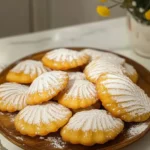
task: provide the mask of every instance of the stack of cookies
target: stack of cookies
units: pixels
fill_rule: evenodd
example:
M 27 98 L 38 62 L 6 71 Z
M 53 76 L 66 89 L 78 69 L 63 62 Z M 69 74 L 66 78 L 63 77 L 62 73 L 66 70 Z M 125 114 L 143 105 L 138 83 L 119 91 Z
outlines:
M 64 141 L 74 144 L 80 144 L 88 146 L 96 144 L 103 144 L 116 138 L 124 129 L 124 122 L 142 122 L 147 120 L 150 116 L 150 99 L 141 88 L 136 85 L 138 78 L 138 74 L 136 70 L 122 58 L 114 54 L 87 49 L 81 51 L 77 51 L 69 49 L 62 48 L 60 49 L 56 49 L 45 54 L 41 61 L 31 60 L 25 60 L 19 63 L 9 71 L 6 78 L 8 82 L 0 85 L 0 111 L 7 112 L 20 112 L 16 115 L 14 123 L 17 131 L 24 135 L 27 135 L 32 137 L 37 136 L 45 136 L 50 133 L 59 131 L 61 136 Z

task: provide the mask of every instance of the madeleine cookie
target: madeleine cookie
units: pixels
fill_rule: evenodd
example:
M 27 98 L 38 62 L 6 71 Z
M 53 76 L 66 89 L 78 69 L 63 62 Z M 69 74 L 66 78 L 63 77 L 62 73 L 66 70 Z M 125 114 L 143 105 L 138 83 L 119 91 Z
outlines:
M 40 61 L 30 60 L 26 60 L 24 61 L 23 61 L 18 64 L 8 72 L 7 77 L 6 76 L 7 81 L 20 83 L 27 84 L 32 83 L 32 81 L 40 75 L 46 72 L 47 72 L 47 70 Z
M 15 124 L 16 130 L 20 132 L 21 134 L 26 135 L 33 137 L 37 135 L 44 136 L 52 132 L 56 132 L 56 131 L 67 123 L 69 119 L 72 115 L 71 111 L 63 106 L 57 103 L 53 102 L 50 102 L 39 105 L 29 106 L 28 106 L 21 111 L 19 113 L 16 117 L 15 120 Z
M 76 67 L 82 66 L 87 64 L 89 60 L 89 56 L 87 54 L 72 50 L 68 49 L 58 49 L 51 51 L 46 54 L 42 59 L 44 65 L 52 69 L 57 70 L 68 70 L 74 68 L 78 68 Z
M 85 67 L 84 72 L 85 75 L 88 80 L 94 83 L 96 83 L 98 78 L 103 74 L 106 73 L 112 73 L 125 74 L 126 72 L 125 68 L 121 65 L 113 64 L 105 60 L 99 59 L 97 60 L 95 60 L 91 62 Z
M 90 82 L 86 80 L 70 80 L 68 85 L 65 89 L 65 90 L 61 92 L 58 96 L 58 102 L 63 105 L 69 108 L 75 109 L 84 108 L 85 108 L 92 105 L 97 102 L 98 98 L 97 96 L 97 92 L 95 86 L 95 85 Z
M 135 83 L 137 83 L 138 79 L 138 74 L 134 67 L 131 65 L 127 63 L 126 64 L 125 62 L 124 67 L 126 70 L 126 75 Z
M 112 53 L 102 51 L 98 51 L 97 49 L 97 51 L 92 49 L 85 49 L 81 52 L 85 53 L 90 56 L 90 60 L 93 61 L 91 60 L 102 59 L 108 61 L 114 64 L 120 64 L 121 65 L 125 63 L 125 59 L 120 57 L 119 56 Z
M 116 136 L 122 131 L 124 127 L 124 122 L 119 119 L 112 116 L 107 112 L 105 110 L 101 110 L 93 109 L 94 110 L 89 110 L 76 113 L 69 121 L 61 130 L 61 135 L 64 141 L 69 142 L 73 144 L 81 144 L 87 146 L 91 146 L 95 144 L 103 144 L 111 140 L 115 139 Z
M 37 104 L 41 104 L 39 103 L 45 102 L 52 99 L 54 97 L 67 86 L 69 78 L 67 73 L 62 71 L 52 71 L 50 72 L 44 73 L 34 80 L 29 89 L 27 97 L 27 104 L 32 105 Z
M 101 101 L 102 101 L 102 105 L 114 116 L 118 117 L 127 122 L 141 122 L 147 120 L 150 116 L 150 99 L 145 93 L 142 89 L 135 84 L 127 77 L 123 75 L 117 74 L 105 74 L 98 79 L 97 83 L 97 87 L 98 95 Z
M 90 56 L 90 61 L 98 59 L 101 57 L 103 52 L 101 51 L 96 50 L 92 49 L 85 49 L 81 51 L 84 53 L 85 53 Z
M 22 85 L 15 83 L 5 83 L 0 85 L 0 111 L 1 111 L 13 112 L 21 110 L 25 107 L 27 106 L 26 99 L 26 95 L 28 90 L 28 86 Z
M 98 101 L 96 103 L 88 107 L 84 108 L 76 109 L 72 109 L 73 112 L 76 113 L 80 111 L 88 110 L 95 109 L 100 109 L 101 105 L 101 103 L 102 102 Z
M 85 80 L 86 78 L 85 79 L 85 74 L 81 72 L 68 72 L 69 78 L 69 80 Z
M 103 52 L 102 57 L 101 55 L 100 59 L 108 61 L 112 63 L 113 64 L 118 64 L 123 65 L 125 63 L 125 59 L 120 57 L 119 56 L 112 53 L 107 52 Z

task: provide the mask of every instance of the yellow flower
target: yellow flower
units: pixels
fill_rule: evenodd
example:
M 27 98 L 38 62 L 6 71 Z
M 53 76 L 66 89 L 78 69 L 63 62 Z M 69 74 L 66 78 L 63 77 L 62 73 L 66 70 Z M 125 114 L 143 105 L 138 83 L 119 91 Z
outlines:
M 148 10 L 145 14 L 145 18 L 148 20 L 150 20 L 150 10 Z
M 105 3 L 103 2 L 107 2 L 107 0 L 100 0 L 100 2 Z
M 107 2 L 107 0 L 100 0 L 100 2 Z
M 97 13 L 101 16 L 106 17 L 110 16 L 110 11 L 108 7 L 104 6 L 97 6 Z

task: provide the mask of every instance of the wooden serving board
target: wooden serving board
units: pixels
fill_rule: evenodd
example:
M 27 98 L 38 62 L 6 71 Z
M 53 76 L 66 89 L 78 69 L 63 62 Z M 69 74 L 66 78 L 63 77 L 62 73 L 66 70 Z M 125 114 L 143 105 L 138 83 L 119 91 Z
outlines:
M 75 145 L 67 143 L 63 141 L 62 140 L 59 134 L 59 132 L 50 134 L 48 136 L 44 137 L 35 137 L 33 138 L 26 136 L 21 135 L 20 133 L 15 130 L 14 123 L 14 118 L 17 113 L 4 113 L 0 112 L 0 132 L 9 140 L 13 143 L 22 148 L 26 150 L 78 150 L 115 150 L 126 146 L 136 141 L 141 138 L 149 131 L 150 131 L 150 119 L 143 123 L 125 123 L 125 127 L 123 132 L 114 140 L 107 143 L 103 145 L 98 144 L 91 147 L 88 147 L 80 145 Z M 144 67 L 132 60 L 123 56 L 121 56 L 121 57 L 125 58 L 128 63 L 134 66 L 137 71 L 139 75 L 139 79 L 138 84 L 150 97 L 150 72 L 144 68 Z M 45 53 L 51 50 L 46 50 L 48 51 L 43 51 L 23 58 L 7 67 L 0 75 L 0 84 L 6 82 L 5 77 L 9 70 L 19 62 L 23 60 L 29 59 L 40 60 Z M 84 48 L 71 48 L 77 50 L 81 50 Z M 101 51 L 103 50 L 98 50 Z

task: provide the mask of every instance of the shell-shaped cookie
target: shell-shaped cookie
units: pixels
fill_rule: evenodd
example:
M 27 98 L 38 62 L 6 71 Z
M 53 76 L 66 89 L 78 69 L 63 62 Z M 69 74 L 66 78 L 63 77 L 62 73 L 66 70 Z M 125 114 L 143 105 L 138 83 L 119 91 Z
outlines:
M 125 62 L 124 67 L 126 70 L 126 74 L 135 84 L 137 82 L 138 78 L 138 74 L 135 68 L 131 65 L 127 63 L 126 64 Z
M 28 86 L 22 85 L 15 83 L 5 83 L 0 85 L 0 110 L 2 111 L 13 112 L 18 111 L 22 109 L 27 106 L 26 99 L 26 95 L 28 90 Z
M 110 62 L 114 64 L 121 64 L 121 65 L 125 63 L 125 59 L 120 57 L 119 56 L 112 53 L 100 51 L 96 50 L 98 51 L 91 49 L 86 49 L 81 52 L 83 52 L 90 56 L 91 58 L 91 60 L 102 59 Z
M 32 76 L 34 76 L 36 73 L 38 77 L 40 75 L 43 73 L 48 71 L 46 69 L 40 61 L 30 60 L 26 60 L 24 61 L 23 61 L 18 64 L 12 69 L 11 68 L 11 72 L 20 73 L 22 73 Z
M 69 49 L 62 48 L 60 49 L 56 49 L 47 53 L 42 59 L 43 62 L 45 66 L 46 66 L 52 69 L 57 70 L 68 70 L 74 68 L 78 68 L 76 67 L 82 66 L 88 63 L 89 59 L 89 56 L 87 54 L 76 51 Z
M 68 72 L 69 78 L 69 80 L 85 80 L 86 78 L 85 79 L 85 74 L 81 72 Z
M 50 71 L 52 72 L 48 72 L 44 73 L 34 80 L 29 89 L 27 99 L 27 103 L 31 105 L 35 104 L 39 104 L 46 101 L 50 100 L 54 97 L 67 86 L 67 85 L 69 78 L 67 73 L 62 71 Z
M 85 49 L 81 51 L 84 53 L 85 53 L 90 56 L 90 57 L 91 62 L 93 60 L 99 59 L 102 55 L 103 52 L 101 51 L 96 50 L 92 49 Z
M 107 73 L 115 73 L 122 74 L 126 73 L 126 72 L 125 68 L 121 65 L 113 64 L 105 60 L 99 59 L 97 60 L 95 60 L 91 62 L 85 67 L 84 71 L 86 78 L 90 81 L 94 83 L 96 83 L 98 79 L 102 74 Z
M 61 127 L 65 125 L 68 121 L 72 114 L 70 110 L 59 104 L 54 102 L 49 102 L 39 105 L 28 106 L 21 111 L 20 112 L 16 117 L 15 120 L 15 126 L 18 131 L 22 134 L 25 135 L 34 136 L 39 135 L 43 136 L 49 134 L 47 133 L 55 132 Z
M 73 109 L 71 110 L 75 113 L 82 111 L 94 109 L 100 109 L 101 105 L 101 103 L 102 102 L 98 101 L 96 103 L 88 107 L 84 108 L 77 109 Z
M 85 108 L 92 105 L 93 104 L 98 100 L 97 96 L 97 92 L 94 84 L 90 82 L 87 80 L 70 80 L 68 85 L 67 86 L 64 91 L 61 92 L 58 96 L 58 102 L 63 105 L 69 108 L 75 109 L 84 108 Z
M 124 128 L 124 124 L 121 120 L 110 115 L 107 111 L 103 110 L 94 109 L 92 110 L 82 111 L 75 114 L 69 121 L 62 129 L 61 131 L 61 135 L 64 141 L 70 142 L 74 144 L 80 144 L 84 145 L 89 146 L 96 144 L 103 144 L 110 140 L 114 139 L 123 129 Z
M 108 61 L 114 64 L 118 64 L 123 65 L 125 63 L 125 59 L 118 56 L 112 53 L 104 52 L 101 57 L 100 59 Z
M 7 75 L 7 80 L 11 82 L 24 83 L 31 83 L 35 78 L 44 73 L 48 71 L 47 70 L 40 61 L 30 60 L 27 60 L 23 61 L 19 63 L 13 68 L 11 69 Z
M 98 79 L 97 83 L 97 87 L 98 95 L 104 107 L 115 116 L 118 117 L 127 122 L 139 122 L 147 120 L 150 116 L 150 99 L 145 93 L 142 89 L 135 84 L 127 77 L 123 75 L 115 74 L 105 74 Z
M 0 73 L 5 69 L 7 65 L 5 64 L 0 64 Z

